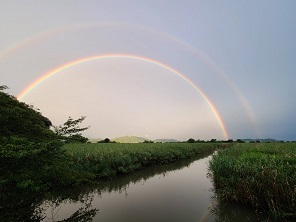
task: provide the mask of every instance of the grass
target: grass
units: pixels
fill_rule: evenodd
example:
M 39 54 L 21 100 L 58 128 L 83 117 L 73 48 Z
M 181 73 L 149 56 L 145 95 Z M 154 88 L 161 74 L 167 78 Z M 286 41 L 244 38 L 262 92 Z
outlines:
M 144 143 L 132 144 L 110 143 L 99 143 L 97 144 L 66 144 L 64 148 L 70 157 L 75 166 L 77 171 L 89 173 L 95 175 L 96 178 L 111 178 L 117 176 L 115 175 L 131 172 L 135 170 L 140 169 L 146 166 L 162 164 L 179 161 L 179 160 L 191 157 L 198 154 L 209 152 L 209 153 L 220 147 L 227 146 L 226 144 L 205 144 L 173 143 Z
M 276 217 L 296 217 L 296 143 L 248 143 L 244 144 L 235 144 L 233 148 L 220 151 L 214 155 L 209 167 L 214 181 L 216 192 L 221 200 L 227 200 L 246 203 L 258 209 L 266 210 Z

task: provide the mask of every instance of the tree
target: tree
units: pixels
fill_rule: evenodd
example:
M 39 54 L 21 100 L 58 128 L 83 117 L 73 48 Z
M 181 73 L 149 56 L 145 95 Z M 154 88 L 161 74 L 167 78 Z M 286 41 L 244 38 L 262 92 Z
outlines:
M 48 128 L 48 119 L 26 104 L 19 101 L 14 97 L 2 91 L 8 87 L 0 86 L 0 97 L 0 184 L 0 206 L 3 207 L 8 205 L 15 200 L 15 203 L 22 203 L 22 196 L 26 195 L 31 198 L 36 194 L 48 189 L 58 183 L 58 178 L 62 178 L 60 173 L 64 167 L 60 161 L 64 161 L 64 153 L 61 148 L 61 143 L 53 131 Z
M 30 106 L 24 103 L 20 102 L 13 96 L 3 92 L 3 90 L 9 88 L 5 86 L 0 86 L 0 141 L 2 144 L 7 140 L 19 139 L 21 138 L 28 141 L 30 140 L 34 140 L 34 142 L 45 140 L 43 139 L 51 140 L 57 136 L 48 128 L 52 125 L 50 120 L 42 115 L 40 112 L 34 109 Z
M 190 140 L 189 138 L 187 142 L 190 143 L 195 143 L 195 140 L 192 138 L 190 138 Z
M 88 175 L 75 171 L 69 157 L 62 148 L 63 143 L 61 143 L 60 138 L 50 128 L 51 123 L 49 119 L 45 117 L 31 106 L 19 101 L 13 96 L 2 91 L 8 88 L 0 85 L 0 208 L 19 208 L 37 199 L 45 191 L 61 186 L 78 183 L 86 179 Z M 69 133 L 75 132 L 75 130 L 69 130 Z M 67 123 L 71 125 L 71 121 Z M 73 136 L 76 134 L 70 134 Z
M 5 85 L 1 85 L 3 86 L 0 86 L 0 91 L 3 91 L 9 88 Z
M 90 128 L 88 127 L 84 127 L 82 128 L 78 125 L 84 121 L 86 117 L 84 116 L 81 117 L 75 120 L 71 117 L 69 117 L 67 121 L 62 125 L 58 126 L 54 126 L 54 130 L 56 134 L 57 135 L 63 140 L 67 142 L 82 142 L 84 143 L 88 141 L 88 139 L 87 138 L 82 136 L 81 132 L 86 130 Z
M 104 143 L 110 143 L 110 139 L 109 138 L 105 138 L 104 141 Z
M 154 143 L 154 141 L 150 140 L 144 140 L 143 143 Z
M 244 143 L 246 142 L 241 139 L 237 139 L 236 143 L 237 142 L 240 143 Z

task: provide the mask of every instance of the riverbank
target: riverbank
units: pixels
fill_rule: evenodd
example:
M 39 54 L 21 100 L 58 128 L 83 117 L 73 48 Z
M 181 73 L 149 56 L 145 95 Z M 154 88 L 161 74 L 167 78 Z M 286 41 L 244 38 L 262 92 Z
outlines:
M 210 163 L 210 167 L 217 195 L 222 200 L 241 202 L 252 206 L 258 209 L 267 211 L 276 217 L 296 217 L 296 155 L 296 143 L 247 143 L 245 144 L 235 144 L 233 148 L 220 151 L 215 155 Z
M 142 168 L 146 166 L 164 164 L 174 162 L 200 154 L 209 153 L 220 148 L 224 148 L 231 145 L 227 144 L 217 143 L 208 143 L 204 144 L 194 143 L 193 144 L 187 143 L 141 143 L 133 144 L 111 143 L 98 143 L 96 144 L 66 144 L 63 148 L 70 157 L 71 161 L 75 167 L 77 171 L 84 172 L 93 175 L 96 179 L 101 178 L 112 178 L 119 174 L 125 174 Z
M 98 179 L 96 184 L 87 184 L 60 189 L 53 190 L 43 195 L 41 201 L 35 203 L 37 215 L 39 219 L 34 221 L 123 221 L 196 221 L 196 218 L 202 217 L 209 210 L 208 207 L 211 203 L 212 189 L 212 184 L 207 176 L 207 164 L 211 156 L 212 152 L 209 154 L 199 154 L 193 157 L 167 164 L 146 167 L 127 174 L 119 175 L 110 180 L 104 179 Z M 27 214 L 28 210 L 13 209 L 13 211 L 2 211 L 0 217 L 0 221 L 31 221 L 17 218 L 7 219 L 11 214 L 15 215 L 16 210 L 19 215 Z M 219 210 L 219 215 L 224 213 Z
M 81 143 L 77 144 L 64 144 L 61 148 L 60 162 L 56 162 L 56 168 L 44 176 L 48 184 L 52 184 L 47 190 L 34 192 L 28 189 L 15 188 L 3 190 L 0 205 L 0 221 L 41 221 L 44 216 L 40 213 L 45 211 L 39 208 L 45 200 L 52 200 L 54 205 L 67 198 L 62 195 L 57 198 L 53 194 L 61 191 L 74 190 L 83 187 L 95 187 L 94 189 L 100 187 L 104 190 L 103 184 L 111 183 L 112 185 L 105 189 L 110 189 L 113 185 L 115 190 L 120 186 L 127 186 L 124 180 L 123 185 L 119 184 L 118 179 L 122 176 L 128 176 L 133 171 L 139 174 L 134 182 L 143 178 L 147 178 L 156 174 L 167 172 L 161 168 L 168 170 L 176 170 L 175 166 L 171 169 L 166 167 L 167 163 L 182 162 L 186 165 L 195 158 L 201 158 L 212 154 L 216 150 L 230 145 L 228 144 L 208 144 L 168 143 L 145 143 L 132 144 L 110 143 L 84 144 Z M 97 210 L 89 209 L 86 205 L 85 211 L 80 209 L 73 216 L 79 217 L 82 215 L 95 214 Z M 149 169 L 149 175 L 144 176 L 140 169 Z M 72 201 L 76 201 L 80 195 L 78 194 Z M 31 174 L 35 176 L 33 169 Z M 158 166 L 156 167 L 148 167 L 150 166 Z

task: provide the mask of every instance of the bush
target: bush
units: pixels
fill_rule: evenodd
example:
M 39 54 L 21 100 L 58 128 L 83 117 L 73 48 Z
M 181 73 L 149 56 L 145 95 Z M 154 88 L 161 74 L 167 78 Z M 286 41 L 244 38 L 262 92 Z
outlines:
M 0 179 L 0 207 L 4 208 L 10 205 L 21 205 L 25 202 L 30 201 L 45 191 L 63 185 L 67 185 L 81 181 L 81 175 L 72 170 L 69 166 L 71 165 L 69 159 L 61 147 L 63 145 L 58 136 L 49 128 L 51 124 L 50 120 L 43 116 L 31 106 L 18 101 L 16 98 L 1 91 L 4 87 L 0 88 Z

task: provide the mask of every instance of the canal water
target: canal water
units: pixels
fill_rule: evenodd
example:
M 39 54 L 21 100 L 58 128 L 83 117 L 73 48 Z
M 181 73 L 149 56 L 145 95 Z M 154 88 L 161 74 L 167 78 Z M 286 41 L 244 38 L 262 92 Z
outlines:
M 266 218 L 257 214 L 250 208 L 236 204 L 221 204 L 216 201 L 212 182 L 208 175 L 208 165 L 211 155 L 208 155 L 172 164 L 151 167 L 107 181 L 101 181 L 99 185 L 87 186 L 80 187 L 70 190 L 66 190 L 53 195 L 52 199 L 43 202 L 40 206 L 43 216 L 43 221 L 91 221 L 114 222 L 136 222 L 134 221 L 149 222 L 153 221 L 188 222 L 233 222 L 262 221 Z

